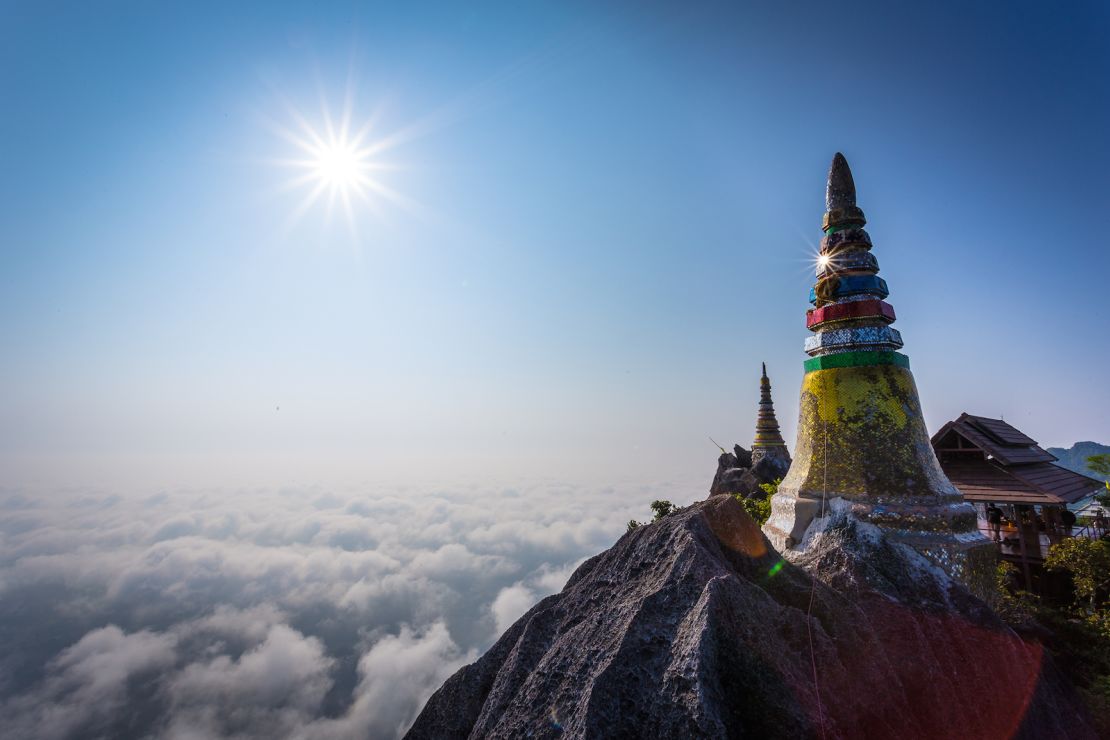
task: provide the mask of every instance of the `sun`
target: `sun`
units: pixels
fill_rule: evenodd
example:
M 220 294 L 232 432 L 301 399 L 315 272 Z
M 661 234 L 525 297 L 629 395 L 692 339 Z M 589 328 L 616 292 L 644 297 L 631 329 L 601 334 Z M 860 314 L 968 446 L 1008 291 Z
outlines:
M 286 105 L 291 125 L 272 123 L 272 130 L 295 147 L 296 153 L 293 157 L 279 158 L 271 162 L 294 172 L 281 189 L 300 189 L 305 193 L 299 204 L 288 216 L 286 228 L 290 228 L 318 203 L 325 203 L 328 222 L 336 211 L 341 211 L 354 241 L 359 241 L 358 224 L 365 210 L 380 218 L 382 214 L 380 208 L 384 201 L 410 211 L 415 207 L 414 202 L 387 186 L 381 177 L 388 171 L 397 167 L 382 160 L 382 154 L 397 144 L 403 138 L 398 135 L 382 136 L 376 132 L 374 115 L 356 122 L 352 97 L 349 93 L 338 121 L 332 116 L 328 105 L 324 104 L 318 116 L 306 116 L 291 105 Z
M 365 184 L 368 175 L 363 171 L 369 169 L 371 162 L 348 141 L 336 141 L 318 149 L 315 153 L 313 168 L 317 179 L 331 188 L 342 191 L 351 190 Z
M 341 202 L 349 221 L 353 221 L 356 200 L 372 207 L 371 197 L 375 194 L 389 195 L 388 189 L 375 178 L 385 166 L 373 156 L 381 149 L 379 144 L 368 141 L 369 123 L 353 134 L 350 130 L 349 118 L 345 116 L 339 127 L 334 127 L 326 114 L 323 130 L 314 129 L 304 118 L 300 119 L 300 135 L 292 137 L 293 142 L 300 150 L 302 156 L 285 162 L 300 171 L 292 184 L 309 186 L 309 191 L 300 211 L 306 210 L 326 194 L 330 213 L 337 201 Z

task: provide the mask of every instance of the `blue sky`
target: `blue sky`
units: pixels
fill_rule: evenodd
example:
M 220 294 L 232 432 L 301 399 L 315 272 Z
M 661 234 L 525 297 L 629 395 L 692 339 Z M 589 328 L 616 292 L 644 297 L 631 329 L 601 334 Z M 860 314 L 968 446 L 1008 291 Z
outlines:
M 1109 12 L 1103 3 L 1016 3 L 969 8 L 962 4 L 610 4 L 290 4 L 6 3 L 0 11 L 0 163 L 0 343 L 0 461 L 6 485 L 135 485 L 553 478 L 581 481 L 710 479 L 716 461 L 710 441 L 750 443 L 760 361 L 767 360 L 786 437 L 793 441 L 812 253 L 818 241 L 825 171 L 835 150 L 848 156 L 932 429 L 961 412 L 1001 415 L 1046 445 L 1110 439 L 1106 328 L 1106 203 L 1110 195 Z M 277 162 L 298 155 L 279 129 L 295 129 L 294 109 L 318 129 L 348 91 L 356 125 L 373 117 L 383 185 L 399 195 L 355 208 L 355 228 L 320 201 L 292 219 L 310 188 L 287 186 L 296 173 Z

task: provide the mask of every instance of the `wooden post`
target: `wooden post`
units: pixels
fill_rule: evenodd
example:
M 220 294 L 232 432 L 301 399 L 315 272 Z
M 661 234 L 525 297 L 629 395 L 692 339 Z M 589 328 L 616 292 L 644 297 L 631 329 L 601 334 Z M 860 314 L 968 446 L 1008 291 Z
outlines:
M 1015 505 L 1014 510 L 1016 515 L 1017 525 L 1020 545 L 1022 568 L 1027 592 L 1032 593 L 1032 583 L 1027 550 L 1026 533 L 1026 525 L 1022 514 Z

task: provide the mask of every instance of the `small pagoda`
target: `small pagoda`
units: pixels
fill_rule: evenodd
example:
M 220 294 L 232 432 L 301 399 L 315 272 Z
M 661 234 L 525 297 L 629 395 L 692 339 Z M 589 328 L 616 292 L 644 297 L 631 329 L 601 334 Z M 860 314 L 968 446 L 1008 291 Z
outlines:
M 730 453 L 722 448 L 718 463 L 718 468 L 710 489 L 712 495 L 727 493 L 748 496 L 764 496 L 762 485 L 779 481 L 786 476 L 791 464 L 791 457 L 780 432 L 772 401 L 770 380 L 763 362 L 760 383 L 760 400 L 757 415 L 755 436 L 750 452 L 737 444 Z
M 769 460 L 768 465 L 777 469 L 781 469 L 780 478 L 785 475 L 791 463 L 791 459 L 784 440 L 781 435 L 774 409 L 771 391 L 771 385 L 766 368 L 766 364 L 762 362 L 762 373 L 760 381 L 760 400 L 757 414 L 756 429 L 751 452 L 753 466 L 763 460 Z

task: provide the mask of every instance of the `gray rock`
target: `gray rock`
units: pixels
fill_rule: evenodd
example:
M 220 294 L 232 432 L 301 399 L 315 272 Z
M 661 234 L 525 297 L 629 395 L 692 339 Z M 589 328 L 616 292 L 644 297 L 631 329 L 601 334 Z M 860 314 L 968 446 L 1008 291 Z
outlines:
M 776 457 L 764 457 L 753 464 L 751 469 L 754 478 L 758 480 L 762 483 L 770 483 L 784 478 L 790 467 L 791 463 L 790 458 Z
M 710 495 L 716 495 L 728 493 L 738 494 L 748 497 L 761 497 L 766 495 L 759 485 L 771 483 L 784 477 L 790 466 L 789 457 L 765 457 L 753 463 L 751 452 L 736 444 L 733 453 L 723 452 L 718 459 L 718 467 L 710 488 Z
M 760 495 L 765 495 L 759 487 L 760 481 L 753 473 L 752 469 L 748 468 L 733 467 L 718 470 L 710 489 L 711 496 L 728 493 L 738 493 L 745 496 Z
M 709 485 L 709 495 L 734 494 L 750 497 L 767 495 L 759 486 L 783 479 L 790 468 L 790 457 L 783 449 L 783 456 L 760 457 L 755 463 L 751 462 L 751 453 L 737 444 L 731 453 L 724 453 L 717 458 L 717 472 L 713 477 L 713 483 Z
M 512 626 L 480 660 L 458 671 L 431 698 L 407 735 L 412 740 L 462 738 L 889 738 L 1017 737 L 1022 738 L 1095 738 L 1074 691 L 1039 645 L 1016 636 L 987 606 L 908 549 L 887 542 L 873 530 L 839 514 L 824 521 L 807 552 L 794 563 L 782 561 L 735 498 L 720 495 L 626 534 L 609 550 L 582 564 L 560 594 L 545 598 Z

